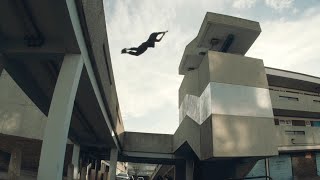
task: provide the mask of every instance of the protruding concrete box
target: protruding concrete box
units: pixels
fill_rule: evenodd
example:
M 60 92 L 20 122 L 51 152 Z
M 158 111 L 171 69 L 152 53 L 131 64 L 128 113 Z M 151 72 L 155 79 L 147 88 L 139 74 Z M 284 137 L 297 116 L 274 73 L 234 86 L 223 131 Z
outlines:
M 185 76 L 179 90 L 180 121 L 181 125 L 186 118 L 191 118 L 200 125 L 200 158 L 202 160 L 220 157 L 234 158 L 235 157 L 256 157 L 278 155 L 276 133 L 273 121 L 274 117 L 271 102 L 265 68 L 262 60 L 243 56 L 260 33 L 260 28 L 259 23 L 242 19 L 208 13 L 203 23 L 198 35 L 187 47 L 183 57 L 178 71 Z M 206 49 L 205 55 L 198 57 L 197 51 Z M 218 41 L 209 46 L 207 41 L 214 39 Z M 196 45 L 191 48 L 192 43 Z M 194 67 L 187 67 L 192 64 Z M 231 33 L 232 38 L 228 37 Z
M 226 52 L 234 54 L 239 54 L 244 55 L 248 50 L 259 35 L 261 31 L 259 23 L 252 21 L 234 17 L 224 15 L 208 12 L 206 15 L 199 32 L 196 38 L 189 43 L 186 47 L 179 68 L 179 73 L 184 75 L 191 69 L 197 69 L 204 55 L 208 50 Z

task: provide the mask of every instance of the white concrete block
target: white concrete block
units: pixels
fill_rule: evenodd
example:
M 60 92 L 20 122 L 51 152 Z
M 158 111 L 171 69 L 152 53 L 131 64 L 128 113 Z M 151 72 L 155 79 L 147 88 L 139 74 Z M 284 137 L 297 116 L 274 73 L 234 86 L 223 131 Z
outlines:
M 269 91 L 268 89 L 253 87 L 239 85 L 235 85 L 222 83 L 210 82 L 209 84 L 202 94 L 200 98 L 200 121 L 201 123 L 210 116 L 210 114 L 230 115 L 239 116 L 264 117 L 269 118 L 273 118 L 273 113 L 271 101 Z

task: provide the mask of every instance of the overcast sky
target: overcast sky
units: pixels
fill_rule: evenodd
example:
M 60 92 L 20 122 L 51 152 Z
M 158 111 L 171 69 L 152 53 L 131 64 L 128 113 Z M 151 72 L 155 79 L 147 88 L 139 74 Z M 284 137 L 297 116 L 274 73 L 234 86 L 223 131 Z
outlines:
M 111 53 L 112 62 L 121 111 L 126 131 L 151 132 L 173 134 L 179 125 L 178 110 L 178 89 L 182 80 L 182 76 L 178 75 L 178 67 L 185 47 L 197 34 L 207 11 L 239 17 L 260 22 L 262 32 L 246 55 L 252 57 L 263 59 L 266 66 L 304 73 L 320 77 L 320 0 L 314 0 L 104 0 L 108 35 Z M 120 54 L 121 48 L 137 46 L 148 38 L 151 32 L 169 30 L 161 42 L 156 44 L 156 48 L 147 50 L 144 54 L 136 57 L 125 54 Z

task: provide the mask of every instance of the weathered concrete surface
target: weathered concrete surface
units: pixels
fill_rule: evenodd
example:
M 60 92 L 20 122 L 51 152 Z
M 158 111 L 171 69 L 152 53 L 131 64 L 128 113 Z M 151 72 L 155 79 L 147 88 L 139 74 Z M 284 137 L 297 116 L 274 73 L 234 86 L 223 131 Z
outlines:
M 235 37 L 232 43 L 227 52 L 234 54 L 239 54 L 244 55 L 248 50 L 259 35 L 261 31 L 259 23 L 253 21 L 219 14 L 208 12 L 201 26 L 197 37 L 186 46 L 181 62 L 179 66 L 179 74 L 187 74 L 189 67 L 194 69 L 198 68 L 203 56 L 198 53 L 206 53 L 209 49 L 215 51 L 219 51 L 226 38 L 229 34 L 233 34 Z M 220 39 L 216 45 L 212 46 L 210 42 L 212 38 Z
M 320 97 L 307 95 L 302 92 L 300 93 L 302 94 L 292 92 L 276 91 L 270 91 L 270 94 L 273 108 L 276 109 L 283 109 L 296 111 L 300 111 L 313 112 L 320 113 Z
M 275 127 L 273 123 L 273 119 L 271 118 L 256 117 L 236 116 L 220 115 L 214 114 L 212 117 L 213 146 L 213 157 L 246 157 L 263 156 L 267 156 L 278 155 L 277 142 L 275 131 Z
M 202 62 L 199 67 L 199 90 L 201 94 L 209 82 L 214 82 L 231 84 L 248 86 L 262 88 L 268 88 L 268 84 L 265 71 L 264 65 L 261 59 L 252 58 L 234 54 L 224 53 L 213 51 L 208 51 L 206 56 L 203 58 Z
M 164 134 L 157 134 L 145 133 L 129 132 L 125 132 L 124 134 L 123 149 L 125 151 L 141 152 L 156 153 L 172 153 L 172 145 L 173 137 L 172 135 Z
M 200 128 L 199 124 L 198 124 L 188 116 L 186 116 L 183 120 L 174 134 L 173 139 L 173 152 L 174 152 L 182 145 L 183 145 L 186 141 L 198 157 L 201 157 L 200 147 L 201 149 L 200 142 Z
M 179 106 L 180 106 L 186 94 L 197 96 L 199 97 L 201 94 L 200 90 L 199 89 L 199 71 L 200 70 L 196 69 L 192 71 L 189 71 L 184 77 L 179 89 Z
M 104 103 L 107 108 L 108 115 L 114 130 L 116 133 L 117 138 L 121 141 L 124 130 L 120 109 L 113 72 L 110 54 L 105 20 L 104 9 L 103 1 L 99 0 L 83 0 L 77 4 L 82 26 L 84 27 L 83 30 L 89 55 L 98 83 L 99 88 L 103 98 Z

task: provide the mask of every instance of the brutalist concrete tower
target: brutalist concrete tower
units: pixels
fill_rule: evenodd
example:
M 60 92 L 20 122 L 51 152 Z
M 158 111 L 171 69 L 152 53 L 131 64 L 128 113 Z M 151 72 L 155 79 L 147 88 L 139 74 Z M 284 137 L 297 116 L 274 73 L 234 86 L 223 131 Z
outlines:
M 261 59 L 253 58 L 244 56 L 250 47 L 259 35 L 261 31 L 260 26 L 258 22 L 212 13 L 207 13 L 196 38 L 189 43 L 186 47 L 179 68 L 179 74 L 184 75 L 179 91 L 180 126 L 188 119 L 191 119 L 200 125 L 200 148 L 197 154 L 200 160 L 206 160 L 218 158 L 259 157 L 273 156 L 278 154 L 275 128 L 273 122 L 274 118 L 264 65 Z

